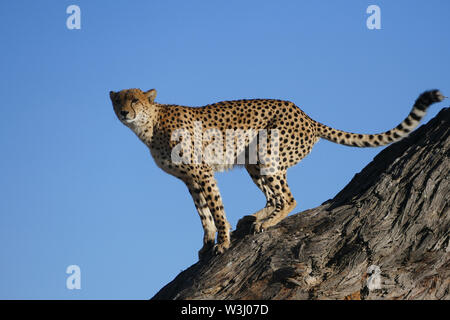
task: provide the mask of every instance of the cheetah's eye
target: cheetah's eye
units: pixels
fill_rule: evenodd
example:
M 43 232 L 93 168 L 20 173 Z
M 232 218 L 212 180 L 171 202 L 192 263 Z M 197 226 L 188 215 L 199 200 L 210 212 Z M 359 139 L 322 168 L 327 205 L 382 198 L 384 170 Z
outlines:
M 138 102 L 139 100 L 140 99 L 136 99 L 136 98 L 131 101 L 133 104 L 134 104 Z

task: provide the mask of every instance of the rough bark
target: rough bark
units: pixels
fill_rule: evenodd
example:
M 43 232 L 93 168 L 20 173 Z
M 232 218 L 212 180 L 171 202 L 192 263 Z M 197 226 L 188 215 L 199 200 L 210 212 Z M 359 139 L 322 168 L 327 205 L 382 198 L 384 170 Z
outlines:
M 181 273 L 155 295 L 152 299 L 450 299 L 450 219 L 448 202 L 449 186 L 449 132 L 450 108 L 445 108 L 427 124 L 414 131 L 410 136 L 380 152 L 369 165 L 356 175 L 348 185 L 332 199 L 318 207 L 290 216 L 277 225 L 260 234 L 245 235 L 245 225 L 241 224 L 234 233 L 231 248 L 224 254 L 195 264 Z

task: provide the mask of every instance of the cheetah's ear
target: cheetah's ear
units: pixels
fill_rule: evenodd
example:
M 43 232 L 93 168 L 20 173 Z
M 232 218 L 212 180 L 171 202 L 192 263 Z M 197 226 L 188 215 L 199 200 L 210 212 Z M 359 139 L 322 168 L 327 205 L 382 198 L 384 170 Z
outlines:
M 113 102 L 116 94 L 114 91 L 111 91 L 109 92 L 110 98 Z
M 157 93 L 158 92 L 154 89 L 151 89 L 144 93 L 147 98 L 151 104 L 152 103 L 153 103 L 156 97 Z

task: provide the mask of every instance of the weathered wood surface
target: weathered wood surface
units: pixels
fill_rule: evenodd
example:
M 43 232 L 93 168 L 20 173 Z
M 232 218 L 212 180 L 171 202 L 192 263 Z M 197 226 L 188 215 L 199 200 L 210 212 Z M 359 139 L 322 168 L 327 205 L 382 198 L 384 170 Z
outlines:
M 260 234 L 239 236 L 245 225 L 241 225 L 235 233 L 231 248 L 225 254 L 195 264 L 181 273 L 155 295 L 152 299 L 450 299 L 450 220 L 448 200 L 449 196 L 449 130 L 450 108 L 444 108 L 434 119 L 414 132 L 407 138 L 386 148 L 336 196 L 319 207 L 290 216 L 276 226 Z

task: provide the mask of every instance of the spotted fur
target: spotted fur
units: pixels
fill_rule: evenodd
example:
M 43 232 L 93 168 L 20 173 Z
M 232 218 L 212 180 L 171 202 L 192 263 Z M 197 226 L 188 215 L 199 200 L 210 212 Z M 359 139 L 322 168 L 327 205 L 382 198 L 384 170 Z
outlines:
M 192 137 L 197 139 L 208 130 L 218 131 L 226 138 L 226 129 L 241 130 L 267 130 L 267 141 L 274 149 L 269 149 L 265 158 L 253 163 L 247 161 L 244 166 L 255 184 L 266 196 L 266 206 L 252 215 L 255 221 L 252 227 L 256 233 L 278 223 L 292 211 L 296 205 L 287 183 L 286 174 L 287 169 L 296 164 L 310 152 L 314 144 L 321 138 L 344 145 L 362 147 L 373 147 L 385 145 L 401 139 L 414 129 L 425 114 L 428 107 L 434 103 L 445 99 L 438 90 L 427 91 L 419 96 L 407 118 L 395 128 L 379 134 L 360 134 L 337 130 L 313 120 L 292 102 L 272 99 L 261 99 L 226 101 L 200 107 L 195 107 L 161 104 L 155 102 L 156 93 L 154 89 L 144 92 L 138 89 L 129 89 L 118 92 L 109 92 L 117 117 L 139 137 L 148 147 L 156 163 L 161 169 L 183 181 L 191 194 L 201 220 L 204 231 L 203 247 L 198 254 L 202 257 L 213 248 L 216 253 L 223 253 L 230 245 L 230 226 L 226 218 L 220 193 L 213 172 L 229 169 L 232 165 L 216 164 L 209 164 L 201 159 L 196 163 L 174 163 L 171 158 L 171 151 L 180 142 L 171 140 L 172 133 L 178 129 L 186 129 Z M 252 139 L 238 132 L 235 139 L 248 147 Z M 202 125 L 200 132 L 195 130 L 196 121 L 201 121 Z M 229 155 L 235 163 L 239 152 Z M 183 138 L 181 144 L 194 144 Z M 267 169 L 269 174 L 262 174 L 262 169 Z M 214 243 L 217 232 L 217 244 Z M 201 147 L 206 147 L 206 142 Z
M 442 101 L 445 97 L 437 90 L 433 90 L 429 91 L 426 91 L 417 98 L 410 113 L 399 125 L 392 129 L 379 134 L 362 134 L 347 132 L 340 130 L 334 129 L 318 122 L 316 122 L 319 137 L 330 141 L 349 146 L 362 147 L 372 147 L 383 146 L 402 139 L 415 129 L 421 120 L 425 115 L 428 108 L 433 103 Z

